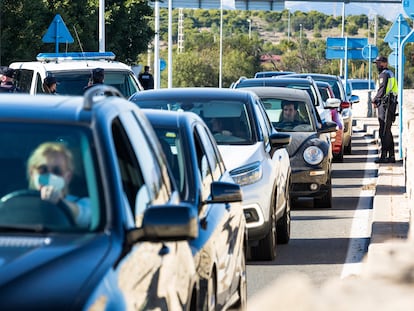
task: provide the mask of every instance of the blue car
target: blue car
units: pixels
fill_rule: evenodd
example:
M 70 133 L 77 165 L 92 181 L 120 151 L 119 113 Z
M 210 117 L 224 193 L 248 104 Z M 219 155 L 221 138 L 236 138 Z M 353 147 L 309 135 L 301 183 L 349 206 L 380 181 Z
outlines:
M 189 242 L 191 246 L 200 283 L 200 301 L 199 310 L 224 310 L 232 306 L 245 311 L 247 298 L 245 256 L 245 249 L 247 241 L 247 230 L 241 202 L 242 196 L 240 186 L 235 184 L 224 163 L 213 136 L 207 126 L 199 116 L 190 112 L 177 112 L 154 110 L 145 110 L 145 114 L 148 118 L 156 133 L 163 149 L 178 186 L 183 202 L 190 204 L 198 215 L 199 223 L 198 237 Z
M 92 87 L 83 97 L 75 97 L 43 95 L 35 96 L 15 94 L 0 96 L 0 310 L 155 310 L 198 310 L 199 283 L 189 241 L 198 237 L 200 220 L 193 206 L 180 200 L 180 194 L 151 125 L 138 107 L 124 99 L 119 91 L 109 86 Z M 109 96 L 93 96 L 98 91 Z

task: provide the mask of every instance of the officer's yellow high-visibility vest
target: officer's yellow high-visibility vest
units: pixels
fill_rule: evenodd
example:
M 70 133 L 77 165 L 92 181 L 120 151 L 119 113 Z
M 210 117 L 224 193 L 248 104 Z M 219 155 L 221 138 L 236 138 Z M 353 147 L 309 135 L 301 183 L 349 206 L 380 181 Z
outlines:
M 398 91 L 398 86 L 397 81 L 395 77 L 393 72 L 391 70 L 387 70 L 387 72 L 389 76 L 387 85 L 386 90 L 386 94 L 392 93 L 396 95 L 397 95 Z

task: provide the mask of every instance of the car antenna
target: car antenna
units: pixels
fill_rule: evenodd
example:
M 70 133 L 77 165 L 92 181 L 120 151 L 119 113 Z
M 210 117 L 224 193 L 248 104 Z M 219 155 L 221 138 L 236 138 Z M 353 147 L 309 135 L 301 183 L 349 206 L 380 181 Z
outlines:
M 80 47 L 80 51 L 81 49 L 82 55 L 86 56 L 85 55 L 85 51 L 84 53 L 83 47 L 81 42 L 77 31 L 75 26 L 73 26 L 74 31 L 79 45 Z

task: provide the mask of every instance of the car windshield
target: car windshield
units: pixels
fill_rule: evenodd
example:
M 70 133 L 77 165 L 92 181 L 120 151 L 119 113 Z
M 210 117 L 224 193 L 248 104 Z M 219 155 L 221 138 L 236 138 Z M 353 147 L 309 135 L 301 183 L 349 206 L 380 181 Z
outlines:
M 311 117 L 309 109 L 305 102 L 296 100 L 277 98 L 262 98 L 265 108 L 270 120 L 275 128 L 279 131 L 300 132 L 315 132 L 315 125 Z
M 0 123 L 0 231 L 15 230 L 22 230 L 40 232 L 90 232 L 102 228 L 104 218 L 100 187 L 97 176 L 97 166 L 95 152 L 92 145 L 90 131 L 82 127 L 53 124 L 15 123 Z
M 249 116 L 249 112 L 246 103 L 234 100 L 214 100 L 209 99 L 203 100 L 182 100 L 176 101 L 170 100 L 159 100 L 137 99 L 137 104 L 142 108 L 147 108 L 177 111 L 190 111 L 200 116 L 205 122 L 214 136 L 218 145 L 240 145 L 253 144 L 255 139 L 253 133 L 252 122 Z
M 57 91 L 60 95 L 83 95 L 84 89 L 88 84 L 89 79 L 92 71 L 86 71 L 72 70 L 74 71 L 56 72 L 51 72 L 51 74 L 55 76 L 58 82 Z M 111 71 L 105 70 L 105 77 L 104 84 L 112 86 L 116 88 L 127 98 L 138 91 L 139 91 L 139 87 L 134 78 L 133 79 L 133 74 L 127 71 Z

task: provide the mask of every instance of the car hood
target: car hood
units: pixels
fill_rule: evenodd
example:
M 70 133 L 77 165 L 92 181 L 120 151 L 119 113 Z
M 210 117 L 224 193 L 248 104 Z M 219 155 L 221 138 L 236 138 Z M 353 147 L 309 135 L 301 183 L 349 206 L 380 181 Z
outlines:
M 50 309 L 54 306 L 65 306 L 69 309 L 77 309 L 74 305 L 75 301 L 79 302 L 81 294 L 87 295 L 91 292 L 86 288 L 86 284 L 97 270 L 98 265 L 102 268 L 102 261 L 108 252 L 110 244 L 108 235 L 83 234 L 79 235 L 64 235 L 43 237 L 37 236 L 0 236 L 0 294 L 2 298 L 0 305 L 4 307 L 13 307 L 13 309 L 26 308 L 31 305 L 44 309 Z
M 227 169 L 231 171 L 234 169 L 256 161 L 264 161 L 262 160 L 264 150 L 262 146 L 262 142 L 258 142 L 252 145 L 219 145 L 218 147 L 224 161 Z
M 307 143 L 313 139 L 318 137 L 317 133 L 313 132 L 288 132 L 291 136 L 291 142 L 286 148 L 287 151 L 290 157 L 294 156 L 302 147 L 303 145 Z

